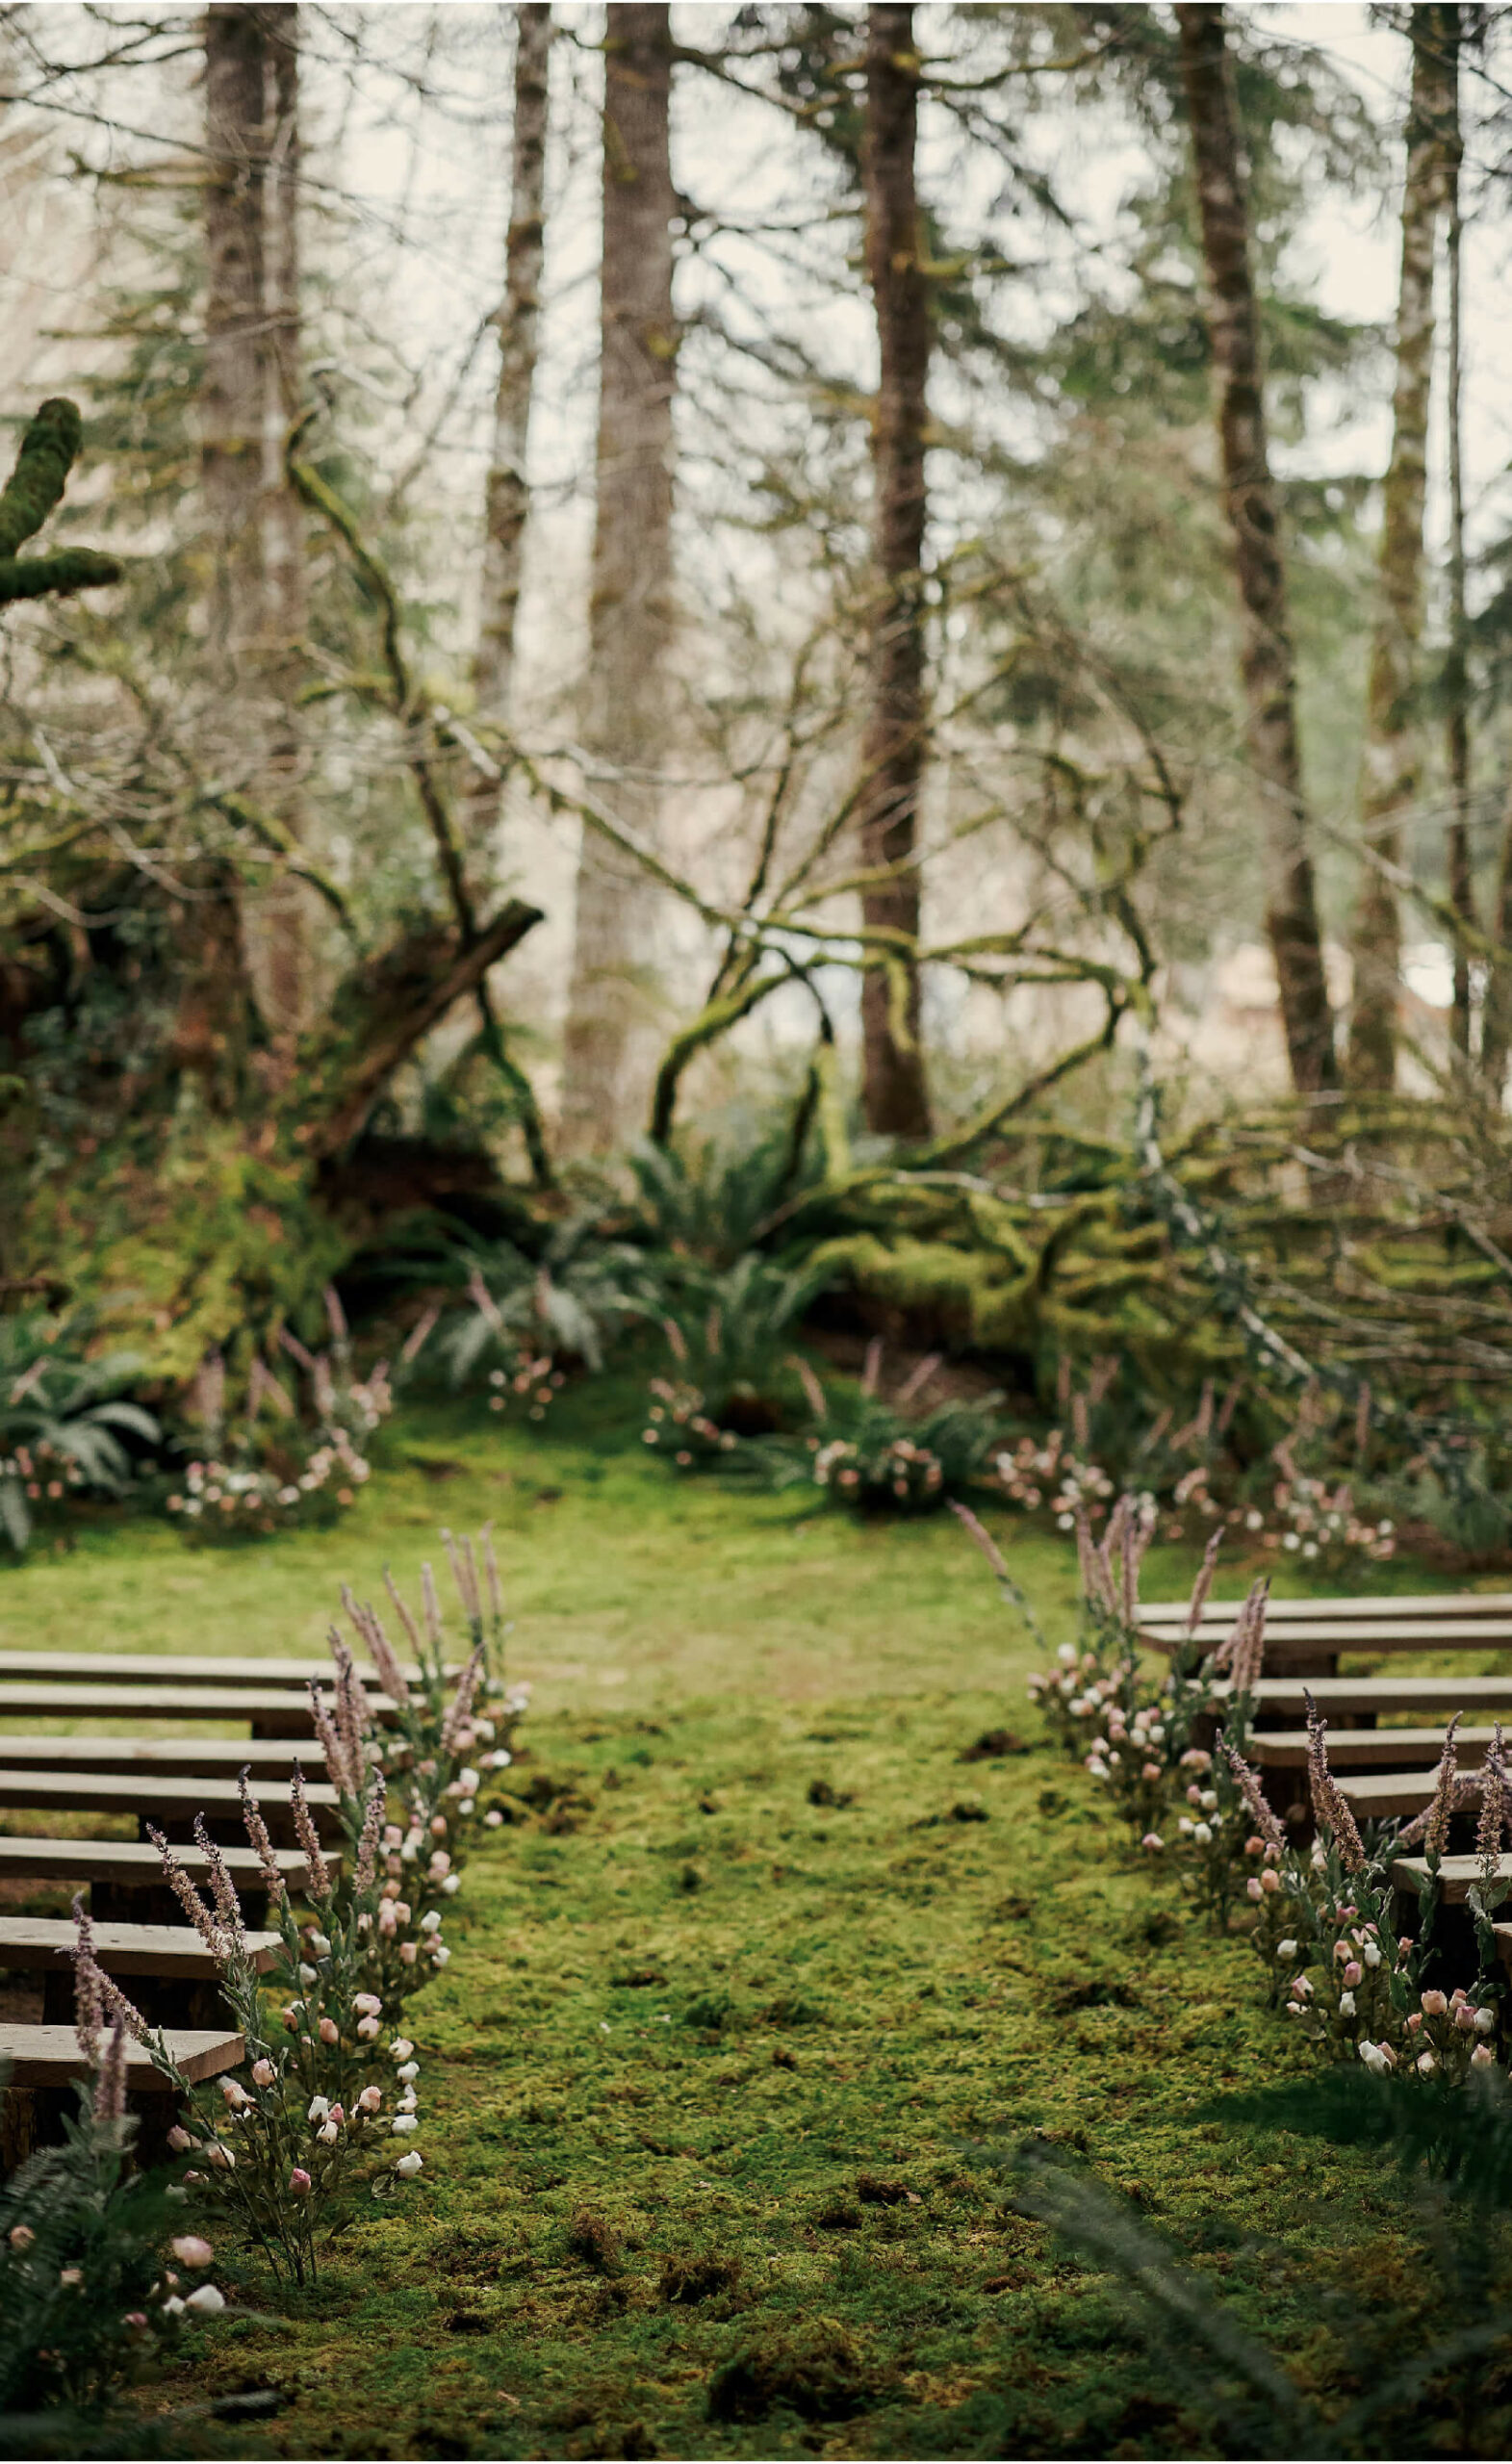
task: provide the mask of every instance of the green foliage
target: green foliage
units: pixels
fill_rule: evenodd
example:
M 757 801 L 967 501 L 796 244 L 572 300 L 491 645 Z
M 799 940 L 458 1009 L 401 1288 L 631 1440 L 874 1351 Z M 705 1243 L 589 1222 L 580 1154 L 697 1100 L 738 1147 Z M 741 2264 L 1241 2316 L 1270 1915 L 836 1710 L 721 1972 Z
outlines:
M 62 2142 L 29 2156 L 0 2188 L 0 2412 L 13 2413 L 59 2405 L 97 2414 L 156 2348 L 165 2321 L 151 2295 L 158 2290 L 164 2246 L 176 2214 L 161 2178 L 131 2170 L 132 2121 L 96 2116 L 92 2087 L 80 2085 L 77 2116 L 64 2116 Z
M 833 1279 L 833 1270 L 819 1257 L 794 1267 L 750 1250 L 726 1269 L 715 1269 L 696 1259 L 666 1259 L 662 1322 L 681 1377 L 691 1380 L 701 1392 L 701 1408 L 720 1427 L 749 1436 L 780 1426 L 784 1417 L 785 1391 L 792 1386 L 792 1347 L 805 1315 Z
M 140 1372 L 141 1362 L 129 1353 L 90 1358 L 88 1322 L 33 1310 L 0 1318 L 0 1525 L 13 1551 L 24 1553 L 36 1520 L 53 1520 L 59 1508 L 79 1493 L 121 1494 L 133 1478 L 134 1463 L 127 1437 L 151 1447 L 161 1434 L 154 1416 L 119 1392 Z

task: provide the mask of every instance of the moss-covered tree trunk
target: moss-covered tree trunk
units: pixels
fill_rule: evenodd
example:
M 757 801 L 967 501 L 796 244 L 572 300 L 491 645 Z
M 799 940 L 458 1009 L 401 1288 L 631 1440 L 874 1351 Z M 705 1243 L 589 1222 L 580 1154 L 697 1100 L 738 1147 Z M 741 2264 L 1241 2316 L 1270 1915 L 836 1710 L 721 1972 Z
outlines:
M 1376 617 L 1371 654 L 1360 820 L 1364 865 L 1351 936 L 1354 982 L 1346 1076 L 1361 1091 L 1389 1091 L 1396 1080 L 1401 941 L 1397 892 L 1384 867 L 1402 864 L 1404 817 L 1421 790 L 1422 728 L 1414 701 L 1419 687 L 1424 588 L 1423 525 L 1428 421 L 1434 343 L 1434 264 L 1438 222 L 1447 200 L 1448 139 L 1455 117 L 1455 80 L 1445 8 L 1434 4 L 1411 11 L 1412 82 L 1406 135 L 1392 449 L 1386 476 Z
M 873 594 L 869 648 L 869 694 L 858 821 L 862 865 L 878 877 L 861 893 L 866 930 L 888 936 L 887 963 L 869 966 L 862 982 L 863 1113 L 869 1131 L 911 1140 L 926 1137 L 931 1125 L 921 1034 L 917 949 L 921 888 L 914 860 L 927 724 L 925 620 L 922 567 L 927 513 L 925 452 L 931 325 L 915 175 L 919 64 L 914 42 L 912 6 L 876 3 L 867 11 L 866 108 L 862 151 L 866 265 L 879 342 L 880 372 L 871 431 Z
M 671 39 L 666 0 L 628 0 L 609 13 L 603 111 L 601 368 L 586 742 L 611 775 L 596 782 L 597 791 L 621 819 L 650 840 L 657 836 L 659 797 L 654 774 L 665 765 L 669 730 L 668 661 L 673 630 L 673 418 L 677 349 L 672 295 L 672 221 L 676 207 L 669 154 Z M 644 978 L 652 961 L 653 900 L 638 870 L 597 836 L 585 832 L 578 868 L 575 943 L 563 1060 L 561 1136 L 567 1152 L 603 1151 L 625 1137 L 641 1115 L 634 1079 L 634 1028 L 644 1009 Z
M 1241 658 L 1250 759 L 1259 792 L 1268 937 L 1273 954 L 1291 1076 L 1299 1094 L 1336 1086 L 1338 1072 L 1308 834 L 1295 711 L 1295 680 L 1278 505 L 1269 460 L 1258 314 L 1253 282 L 1247 192 L 1223 7 L 1184 5 L 1177 9 L 1184 83 L 1192 133 L 1209 297 L 1209 316 L 1223 484 L 1242 614 Z

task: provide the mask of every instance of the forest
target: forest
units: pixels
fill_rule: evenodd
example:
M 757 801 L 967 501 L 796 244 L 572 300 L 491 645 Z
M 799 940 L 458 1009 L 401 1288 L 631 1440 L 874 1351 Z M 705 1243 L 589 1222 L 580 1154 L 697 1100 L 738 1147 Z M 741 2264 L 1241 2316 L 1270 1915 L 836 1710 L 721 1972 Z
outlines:
M 1512 2428 L 1512 17 L 1481 0 L 0 0 L 0 2455 L 1500 2455 Z

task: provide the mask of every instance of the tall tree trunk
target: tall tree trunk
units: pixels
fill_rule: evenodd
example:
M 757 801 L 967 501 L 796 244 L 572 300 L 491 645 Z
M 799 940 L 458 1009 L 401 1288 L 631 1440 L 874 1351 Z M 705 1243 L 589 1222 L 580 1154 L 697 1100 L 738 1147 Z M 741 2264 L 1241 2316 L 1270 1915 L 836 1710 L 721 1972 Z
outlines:
M 510 204 L 506 247 L 504 297 L 495 318 L 500 351 L 485 505 L 485 539 L 478 640 L 473 668 L 479 717 L 508 725 L 525 534 L 527 514 L 526 444 L 537 357 L 544 244 L 544 190 L 549 111 L 549 67 L 552 30 L 551 0 L 525 0 L 517 12 Z
M 1461 185 L 1463 149 L 1459 112 L 1459 49 L 1463 38 L 1462 11 L 1456 4 L 1442 8 L 1450 58 L 1447 72 L 1451 88 L 1452 118 L 1446 132 L 1448 316 L 1448 426 L 1449 496 L 1449 533 L 1448 564 L 1449 638 L 1445 679 L 1447 754 L 1450 801 L 1446 852 L 1449 901 L 1458 918 L 1474 930 L 1477 925 L 1470 832 L 1470 764 L 1467 578 L 1462 447 L 1463 340 Z M 1452 1035 L 1456 1049 L 1468 1061 L 1472 1040 L 1472 984 L 1469 947 L 1457 942 L 1453 962 Z
M 484 552 L 474 676 L 478 721 L 506 730 L 509 724 L 528 496 L 526 450 L 538 346 L 544 243 L 544 196 L 552 17 L 551 0 L 525 0 L 516 16 L 510 203 L 506 241 L 504 296 L 495 317 L 500 351 L 484 512 Z M 475 994 L 480 1023 L 479 1047 L 511 1090 L 536 1186 L 550 1188 L 553 1177 L 545 1130 L 530 1083 L 508 1052 L 486 981 L 480 981 Z M 494 842 L 500 816 L 500 775 L 471 765 L 462 784 L 460 819 L 463 842 L 486 876 L 492 877 Z
M 207 265 L 206 347 L 200 402 L 202 481 L 211 543 L 210 629 L 220 691 L 214 750 L 217 764 L 273 809 L 299 836 L 301 752 L 294 701 L 305 615 L 303 515 L 284 472 L 283 439 L 297 400 L 299 379 L 298 118 L 298 13 L 295 5 L 237 6 L 215 0 L 204 18 L 206 142 L 205 234 Z M 291 1049 L 305 995 L 307 913 L 298 884 L 287 879 L 248 909 L 245 937 L 264 1009 Z
M 600 400 L 586 737 L 591 751 L 622 774 L 605 792 L 618 815 L 648 838 L 657 834 L 659 798 L 650 776 L 665 762 L 669 723 L 667 667 L 673 629 L 672 470 L 677 336 L 672 304 L 672 220 L 676 206 L 669 154 L 671 39 L 667 0 L 624 0 L 609 13 L 603 123 Z M 632 972 L 648 961 L 653 904 L 641 875 L 594 834 L 585 833 L 578 867 L 575 947 L 563 1062 L 562 1138 L 569 1152 L 603 1151 L 623 1136 L 633 1116 L 632 1036 L 638 1006 Z
M 1232 533 L 1243 625 L 1241 656 L 1250 758 L 1261 791 L 1268 935 L 1272 951 L 1292 1080 L 1297 1093 L 1309 1094 L 1337 1086 L 1338 1072 L 1308 836 L 1295 712 L 1295 680 L 1276 494 L 1269 462 L 1258 319 L 1252 275 L 1248 212 L 1237 106 L 1221 5 L 1178 6 L 1184 83 L 1192 130 L 1210 302 L 1209 315 L 1226 510 Z
M 921 889 L 914 860 L 926 732 L 925 648 L 922 564 L 927 511 L 925 444 L 931 327 L 915 178 L 919 63 L 913 43 L 912 6 L 874 0 L 867 16 L 865 125 L 862 145 L 866 262 L 880 345 L 880 378 L 871 430 L 873 601 L 869 649 L 869 707 L 862 747 L 863 783 L 857 807 L 862 866 L 883 876 L 861 892 L 865 929 L 894 937 L 888 963 L 869 966 L 862 979 L 863 1114 L 868 1131 L 909 1139 L 924 1138 L 931 1126 L 921 1037 L 917 949 Z
M 1448 133 L 1454 119 L 1454 74 L 1443 6 L 1419 6 L 1410 13 L 1413 64 L 1407 129 L 1392 450 L 1385 482 L 1376 620 L 1369 673 L 1366 744 L 1361 798 L 1361 837 L 1367 860 L 1353 925 L 1353 1006 L 1347 1065 L 1349 1083 L 1363 1091 L 1389 1091 L 1395 1082 L 1400 970 L 1400 921 L 1396 888 L 1369 857 L 1398 866 L 1403 856 L 1402 822 L 1420 789 L 1421 732 L 1414 704 L 1419 676 L 1424 584 L 1423 528 L 1427 434 L 1434 339 L 1433 281 L 1437 224 L 1447 196 Z
M 304 511 L 286 471 L 285 441 L 301 398 L 299 18 L 295 5 L 267 5 L 261 10 L 266 40 L 265 93 L 269 126 L 265 189 L 266 236 L 264 255 L 267 344 L 264 375 L 263 466 L 264 629 L 259 680 L 269 703 L 265 800 L 296 840 L 305 836 L 303 732 L 297 704 L 308 613 Z M 312 891 L 288 872 L 265 903 L 267 1003 L 271 1022 L 289 1041 L 304 1022 L 310 1006 L 309 945 L 314 911 Z

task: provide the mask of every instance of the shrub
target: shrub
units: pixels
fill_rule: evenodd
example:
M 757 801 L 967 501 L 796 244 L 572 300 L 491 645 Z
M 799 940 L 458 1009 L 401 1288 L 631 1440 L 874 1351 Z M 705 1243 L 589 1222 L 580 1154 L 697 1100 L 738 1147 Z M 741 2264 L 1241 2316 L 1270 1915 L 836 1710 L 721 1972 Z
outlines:
M 137 1368 L 133 1357 L 119 1353 L 95 1362 L 86 1357 L 87 1322 L 33 1311 L 0 1318 L 0 1527 L 14 1553 L 24 1553 L 36 1524 L 60 1521 L 70 1507 L 90 1495 L 120 1496 L 135 1476 L 127 1438 L 155 1446 L 161 1433 L 155 1417 L 118 1392 Z

